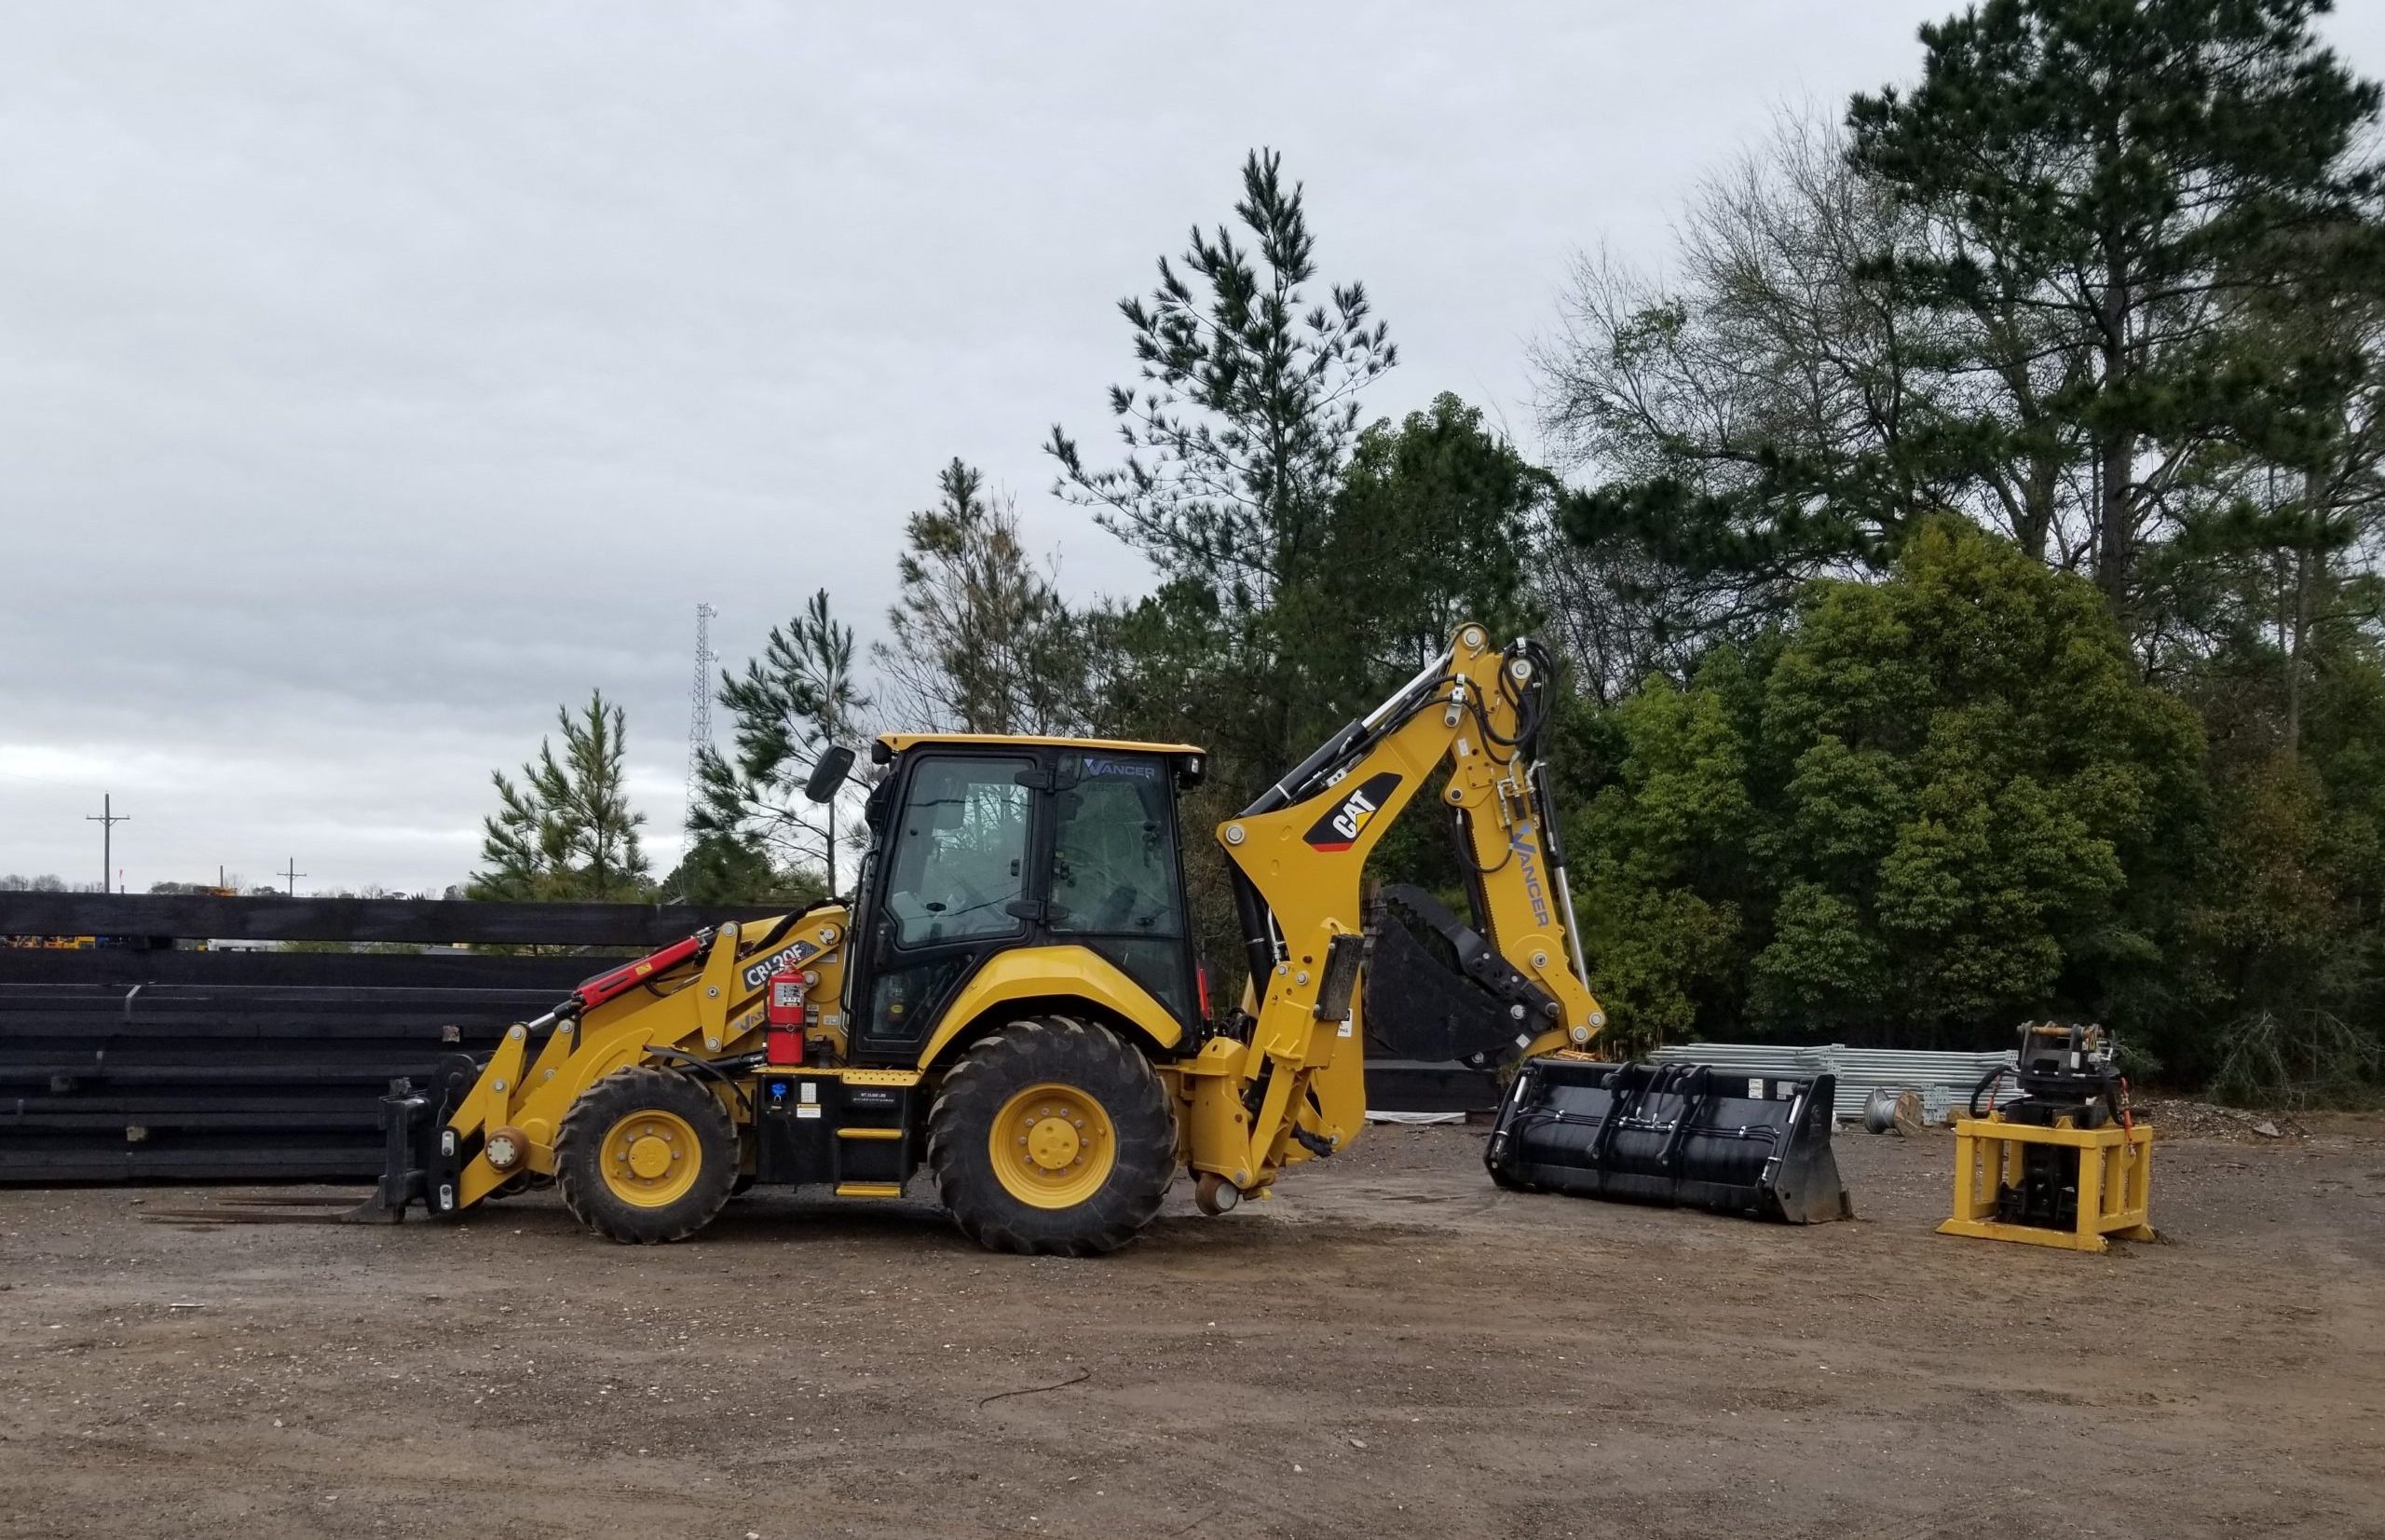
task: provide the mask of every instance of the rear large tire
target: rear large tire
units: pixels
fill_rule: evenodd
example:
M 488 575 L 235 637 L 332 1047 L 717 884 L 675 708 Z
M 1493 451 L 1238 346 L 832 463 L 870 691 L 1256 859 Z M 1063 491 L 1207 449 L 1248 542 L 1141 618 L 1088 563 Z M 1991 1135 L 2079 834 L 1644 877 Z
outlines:
M 1156 1212 L 1175 1172 L 1175 1126 L 1165 1088 L 1145 1057 L 1106 1029 L 1059 1016 L 1021 1020 L 974 1045 L 947 1075 L 931 1112 L 927 1159 L 943 1202 L 963 1233 L 989 1248 L 1025 1254 L 1091 1256 L 1123 1247 Z
M 650 1066 L 616 1070 L 579 1096 L 564 1117 L 556 1140 L 556 1181 L 567 1210 L 593 1231 L 623 1244 L 658 1244 L 684 1239 L 711 1220 L 726 1202 L 739 1172 L 739 1142 L 733 1122 L 709 1089 L 686 1075 Z

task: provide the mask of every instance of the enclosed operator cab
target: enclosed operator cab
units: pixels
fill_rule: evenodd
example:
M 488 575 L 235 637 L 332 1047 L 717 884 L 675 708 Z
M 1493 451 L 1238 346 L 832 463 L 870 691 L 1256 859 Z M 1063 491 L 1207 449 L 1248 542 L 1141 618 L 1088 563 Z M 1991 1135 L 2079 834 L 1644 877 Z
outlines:
M 1103 964 L 1131 985 L 1116 1026 L 1138 1032 L 1155 1049 L 1192 1036 L 1199 1021 L 1199 991 L 1182 866 L 1176 791 L 1198 782 L 1204 753 L 1193 746 L 985 736 L 888 735 L 873 747 L 882 770 L 865 805 L 870 841 L 857 882 L 853 960 L 845 973 L 846 1056 L 852 1065 L 920 1067 L 931 1042 L 950 1041 L 971 1024 L 950 1019 L 955 1006 L 967 1007 L 973 982 L 1009 953 L 1033 953 L 1002 963 L 1003 974 L 1063 979 Z

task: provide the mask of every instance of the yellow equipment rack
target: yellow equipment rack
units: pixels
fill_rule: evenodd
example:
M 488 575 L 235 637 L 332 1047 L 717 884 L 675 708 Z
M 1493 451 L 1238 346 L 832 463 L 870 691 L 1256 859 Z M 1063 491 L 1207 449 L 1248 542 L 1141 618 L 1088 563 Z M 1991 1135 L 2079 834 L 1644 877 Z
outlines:
M 1956 1121 L 1954 1211 L 1938 1233 L 2095 1252 L 2106 1251 L 2111 1235 L 2137 1242 L 2159 1238 L 2147 1217 L 2153 1127 L 2145 1122 L 2081 1130 L 2066 1122 L 2053 1127 L 2010 1122 L 1992 1112 L 1986 1118 Z M 1997 1220 L 1999 1187 L 2021 1181 L 2026 1144 L 2074 1148 L 2078 1164 L 2077 1226 L 2073 1231 Z

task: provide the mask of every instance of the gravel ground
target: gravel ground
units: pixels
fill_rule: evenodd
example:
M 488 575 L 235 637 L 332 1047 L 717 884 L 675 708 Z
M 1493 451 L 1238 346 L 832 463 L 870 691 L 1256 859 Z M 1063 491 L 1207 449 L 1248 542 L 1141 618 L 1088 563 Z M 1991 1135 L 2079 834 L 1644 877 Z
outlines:
M 2169 1241 L 2095 1257 L 1934 1236 L 1949 1192 L 1950 1136 L 1837 1140 L 1860 1220 L 1806 1230 L 1492 1190 L 1479 1167 L 1480 1129 L 1375 1129 L 1354 1152 L 1296 1171 L 1274 1200 L 1212 1221 L 1191 1214 L 1184 1187 L 1138 1246 L 1099 1261 L 1007 1259 L 974 1250 L 924 1202 L 871 1206 L 757 1194 L 689 1245 L 640 1250 L 592 1240 L 543 1196 L 494 1205 L 460 1226 L 202 1228 L 141 1222 L 143 1211 L 211 1202 L 207 1191 L 0 1191 L 0 1535 L 42 1535 L 1301 1536 L 2025 1536 L 2385 1535 L 2385 1119 L 2337 1119 L 2258 1145 L 2174 1139 L 2157 1153 L 2154 1216 Z

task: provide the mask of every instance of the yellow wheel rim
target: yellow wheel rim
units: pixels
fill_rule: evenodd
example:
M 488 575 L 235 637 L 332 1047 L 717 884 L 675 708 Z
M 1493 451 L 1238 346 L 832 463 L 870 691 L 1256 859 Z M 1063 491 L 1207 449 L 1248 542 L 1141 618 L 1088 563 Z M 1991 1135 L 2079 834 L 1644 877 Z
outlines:
M 1086 1201 L 1105 1184 L 1115 1164 L 1115 1129 L 1098 1100 L 1080 1088 L 1050 1082 L 1026 1089 L 1010 1097 L 995 1119 L 989 1136 L 990 1163 L 1004 1190 L 1021 1202 L 1039 1208 L 1062 1209 Z
M 631 1112 L 615 1123 L 606 1135 L 602 1146 L 603 1177 L 612 1196 L 639 1207 L 664 1207 L 685 1195 L 695 1183 L 703 1164 L 697 1133 L 688 1121 L 673 1112 L 649 1109 Z

